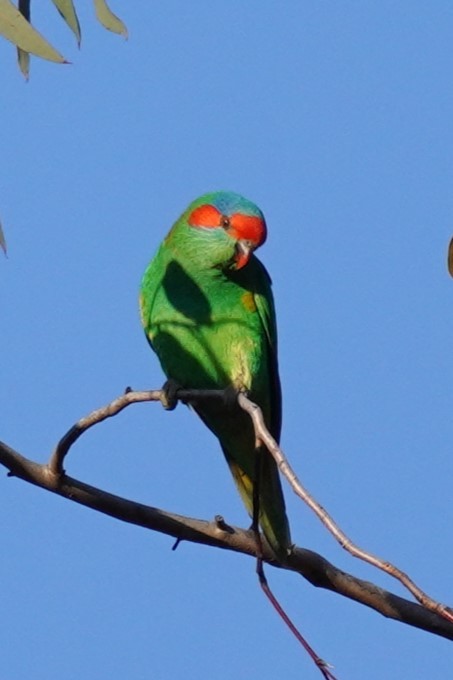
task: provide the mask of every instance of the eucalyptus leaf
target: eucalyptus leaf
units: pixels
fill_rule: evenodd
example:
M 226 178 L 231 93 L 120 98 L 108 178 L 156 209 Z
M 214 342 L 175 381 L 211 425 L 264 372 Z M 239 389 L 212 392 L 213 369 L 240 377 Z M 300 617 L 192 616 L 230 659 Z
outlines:
M 73 0 L 52 0 L 61 15 L 75 35 L 79 47 L 80 47 L 81 39 L 81 32 L 80 25 L 74 5 Z
M 25 51 L 18 47 L 17 49 L 18 57 L 18 61 L 19 67 L 24 77 L 28 80 L 29 76 L 30 60 L 30 56 L 29 52 Z
M 15 5 L 9 0 L 0 0 L 0 34 L 5 38 L 23 50 L 50 61 L 61 63 L 66 63 L 64 57 L 37 31 L 31 25 L 24 17 Z
M 105 0 L 94 0 L 94 4 L 97 18 L 104 27 L 113 32 L 122 35 L 126 38 L 129 36 L 125 25 L 109 8 Z

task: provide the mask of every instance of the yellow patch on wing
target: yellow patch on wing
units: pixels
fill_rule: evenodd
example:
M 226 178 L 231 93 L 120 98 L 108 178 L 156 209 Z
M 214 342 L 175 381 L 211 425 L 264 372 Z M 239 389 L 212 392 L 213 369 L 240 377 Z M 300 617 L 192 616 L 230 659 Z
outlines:
M 250 312 L 256 312 L 257 310 L 255 300 L 253 295 L 250 291 L 246 291 L 241 297 L 241 301 L 246 310 Z
M 253 347 L 252 348 L 253 343 L 248 339 L 244 339 L 231 343 L 229 350 L 229 354 L 232 364 L 232 368 L 230 374 L 232 384 L 239 390 L 245 389 L 248 390 L 251 388 L 252 376 L 249 360 L 249 355 Z

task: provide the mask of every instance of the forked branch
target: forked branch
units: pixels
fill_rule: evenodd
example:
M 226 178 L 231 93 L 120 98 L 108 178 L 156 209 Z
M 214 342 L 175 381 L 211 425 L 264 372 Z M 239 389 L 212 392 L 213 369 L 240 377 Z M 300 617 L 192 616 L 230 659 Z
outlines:
M 63 437 L 52 454 L 48 464 L 41 465 L 25 458 L 0 441 L 0 461 L 9 471 L 9 476 L 15 476 L 81 504 L 119 519 L 170 535 L 175 538 L 236 551 L 256 557 L 256 541 L 253 532 L 230 526 L 220 517 L 211 522 L 184 517 L 118 497 L 69 477 L 64 473 L 63 464 L 70 447 L 89 428 L 102 421 L 117 414 L 132 403 L 161 400 L 164 396 L 161 390 L 136 392 L 129 389 L 122 396 L 78 421 Z M 386 616 L 453 640 L 453 619 L 452 610 L 434 601 L 424 593 L 399 569 L 355 546 L 322 507 L 301 484 L 282 452 L 265 427 L 260 409 L 243 394 L 238 394 L 238 403 L 252 418 L 257 439 L 262 442 L 274 457 L 282 473 L 286 477 L 296 494 L 306 502 L 345 549 L 358 557 L 390 574 L 402 582 L 422 604 L 416 604 L 342 571 L 314 552 L 296 546 L 283 565 L 278 562 L 263 538 L 263 560 L 272 565 L 297 572 L 315 586 L 328 589 L 372 608 Z M 224 391 L 178 390 L 178 399 L 186 403 L 204 399 L 224 399 Z
M 422 605 L 444 617 L 453 624 L 453 609 L 434 600 L 418 587 L 409 576 L 394 565 L 355 545 L 326 510 L 314 498 L 306 488 L 302 485 L 283 452 L 266 428 L 260 407 L 249 400 L 244 394 L 240 393 L 238 397 L 238 403 L 251 417 L 254 425 L 256 438 L 266 447 L 275 460 L 282 475 L 286 478 L 296 495 L 304 501 L 316 515 L 345 550 L 354 556 L 380 569 L 401 582 Z

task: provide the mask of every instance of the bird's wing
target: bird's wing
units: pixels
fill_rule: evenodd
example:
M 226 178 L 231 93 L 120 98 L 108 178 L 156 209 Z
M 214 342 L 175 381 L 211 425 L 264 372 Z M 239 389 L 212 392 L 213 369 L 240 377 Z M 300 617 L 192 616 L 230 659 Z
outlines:
M 271 287 L 272 283 L 271 279 L 266 269 L 258 259 L 254 258 L 251 263 L 255 271 L 250 272 L 254 283 L 253 287 L 255 303 L 264 329 L 268 344 L 268 365 L 270 392 L 270 410 L 271 420 L 270 424 L 271 432 L 275 439 L 279 442 L 281 429 L 282 411 L 282 396 L 278 369 L 277 336 L 277 330 L 275 309 L 273 296 Z

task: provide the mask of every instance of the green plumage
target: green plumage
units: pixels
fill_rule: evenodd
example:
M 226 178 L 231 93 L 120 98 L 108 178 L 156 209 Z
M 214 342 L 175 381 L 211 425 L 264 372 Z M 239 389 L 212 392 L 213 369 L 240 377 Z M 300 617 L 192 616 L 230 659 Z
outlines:
M 145 272 L 141 290 L 141 316 L 147 338 L 160 360 L 164 373 L 183 387 L 199 389 L 222 389 L 230 386 L 247 391 L 251 399 L 261 406 L 267 426 L 275 439 L 279 441 L 281 425 L 281 394 L 277 363 L 277 342 L 274 306 L 270 279 L 264 267 L 255 256 L 247 256 L 247 263 L 239 269 L 240 241 L 252 249 L 256 246 L 248 225 L 265 224 L 258 207 L 236 194 L 218 191 L 202 197 L 190 205 L 173 227 Z M 236 405 L 228 405 L 214 400 L 194 405 L 195 410 L 207 426 L 218 438 L 248 512 L 252 514 L 253 481 L 255 476 L 255 439 L 250 417 Z M 263 450 L 260 486 L 260 523 L 267 540 L 280 558 L 286 555 L 291 543 L 283 496 L 277 468 L 269 453 Z M 222 224 L 214 223 L 218 211 Z

